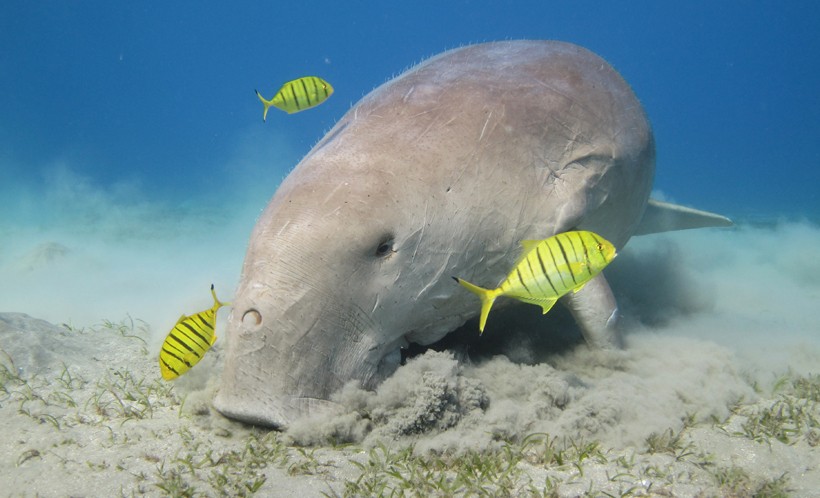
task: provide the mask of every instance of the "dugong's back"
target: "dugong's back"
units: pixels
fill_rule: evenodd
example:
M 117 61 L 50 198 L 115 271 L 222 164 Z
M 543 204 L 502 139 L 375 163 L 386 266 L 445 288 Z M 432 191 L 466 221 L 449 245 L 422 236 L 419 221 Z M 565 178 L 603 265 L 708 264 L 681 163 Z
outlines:
M 606 61 L 582 47 L 558 41 L 512 41 L 480 44 L 444 52 L 377 88 L 352 109 L 298 167 L 303 170 L 293 184 L 327 174 L 329 164 L 339 164 L 347 176 L 358 171 L 372 179 L 374 163 L 403 181 L 453 186 L 462 182 L 457 208 L 473 208 L 480 197 L 519 205 L 521 213 L 531 213 L 531 220 L 498 220 L 499 224 L 515 222 L 519 231 L 533 231 L 529 237 L 544 237 L 577 227 L 597 231 L 621 248 L 640 221 L 654 178 L 654 139 L 645 113 L 628 84 Z

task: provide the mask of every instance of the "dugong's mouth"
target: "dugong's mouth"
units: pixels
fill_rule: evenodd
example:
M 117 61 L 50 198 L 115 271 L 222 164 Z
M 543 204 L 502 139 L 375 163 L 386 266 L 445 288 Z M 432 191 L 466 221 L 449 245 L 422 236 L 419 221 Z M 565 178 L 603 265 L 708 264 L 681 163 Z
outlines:
M 341 403 L 334 401 L 334 393 L 328 391 L 328 400 L 306 392 L 302 395 L 297 392 L 272 393 L 268 390 L 260 389 L 254 390 L 255 382 L 243 382 L 251 378 L 258 380 L 259 375 L 251 375 L 244 371 L 234 381 L 223 384 L 213 401 L 213 405 L 222 415 L 249 424 L 270 427 L 282 431 L 297 421 L 307 418 L 330 416 L 343 413 L 344 408 Z M 407 342 L 403 337 L 391 343 L 372 348 L 367 354 L 366 358 L 355 362 L 360 369 L 352 377 L 348 371 L 343 377 L 348 381 L 337 384 L 336 392 L 351 380 L 366 389 L 373 389 L 397 370 L 401 363 L 402 349 L 407 347 Z
M 279 430 L 285 429 L 295 421 L 308 415 L 312 417 L 317 416 L 338 414 L 342 412 L 342 405 L 332 401 L 309 397 L 294 397 L 282 396 L 271 399 L 252 399 L 244 398 L 238 399 L 230 393 L 221 390 L 214 400 L 214 407 L 224 416 L 252 425 L 269 427 Z
M 401 364 L 402 358 L 402 349 L 406 349 L 408 342 L 403 340 L 401 346 L 391 349 L 378 363 L 375 371 L 372 377 L 365 383 L 365 387 L 369 388 L 373 388 L 390 376 L 396 371 Z

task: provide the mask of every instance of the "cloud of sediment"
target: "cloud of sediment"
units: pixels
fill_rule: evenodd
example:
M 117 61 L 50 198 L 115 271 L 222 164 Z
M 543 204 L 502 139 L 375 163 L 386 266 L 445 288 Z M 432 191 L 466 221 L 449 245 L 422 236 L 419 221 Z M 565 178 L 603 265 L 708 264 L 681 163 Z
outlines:
M 471 359 L 458 351 L 428 352 L 409 361 L 373 393 L 348 385 L 336 398 L 346 409 L 345 415 L 298 423 L 288 432 L 296 442 L 317 443 L 329 437 L 375 443 L 386 439 L 415 444 L 418 451 L 459 450 L 493 446 L 503 440 L 540 432 L 577 441 L 599 441 L 607 446 L 644 445 L 649 434 L 680 428 L 687 417 L 703 420 L 725 417 L 734 403 L 758 396 L 752 385 L 769 386 L 786 371 L 802 374 L 817 373 L 820 363 L 820 340 L 816 325 L 820 319 L 820 261 L 811 254 L 820 242 L 820 228 L 807 223 L 786 222 L 765 228 L 746 226 L 730 230 L 703 230 L 636 238 L 606 272 L 622 307 L 627 348 L 619 352 L 591 351 L 581 343 L 560 352 L 541 351 L 536 355 L 508 355 L 517 348 L 500 342 L 497 353 Z M 547 316 L 543 328 L 536 325 L 527 332 L 533 335 L 550 333 Z M 515 330 L 509 340 L 520 345 L 526 332 Z

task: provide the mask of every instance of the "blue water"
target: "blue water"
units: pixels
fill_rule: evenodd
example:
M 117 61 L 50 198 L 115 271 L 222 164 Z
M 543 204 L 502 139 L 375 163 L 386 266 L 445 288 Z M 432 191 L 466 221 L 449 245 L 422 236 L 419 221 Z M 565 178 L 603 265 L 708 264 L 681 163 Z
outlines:
M 266 199 L 284 174 L 353 103 L 379 84 L 426 57 L 463 44 L 502 39 L 559 39 L 584 45 L 610 61 L 634 87 L 655 128 L 658 153 L 657 188 L 679 202 L 738 216 L 820 216 L 820 151 L 820 5 L 816 2 L 703 2 L 458 1 L 442 2 L 315 2 L 291 4 L 268 2 L 178 4 L 174 3 L 66 2 L 3 2 L 0 13 L 0 166 L 4 192 L 26 185 L 34 195 L 57 164 L 104 188 L 126 181 L 144 198 L 180 201 L 204 198 L 227 201 L 226 184 L 239 192 L 248 185 L 267 184 Z M 290 116 L 278 112 L 264 125 L 254 88 L 269 96 L 288 78 L 318 74 L 334 84 L 337 93 L 318 109 Z M 259 163 L 236 167 L 240 155 L 255 153 Z M 274 151 L 278 160 L 264 161 Z
M 464 44 L 506 39 L 556 39 L 578 43 L 607 59 L 633 87 L 654 126 L 658 156 L 655 188 L 668 199 L 742 220 L 767 221 L 783 218 L 820 221 L 820 2 L 721 2 L 471 1 L 246 3 L 34 2 L 10 0 L 0 8 L 0 311 L 23 311 L 51 320 L 118 318 L 129 312 L 163 328 L 182 312 L 207 306 L 210 282 L 227 294 L 236 285 L 248 236 L 258 214 L 288 171 L 353 104 L 375 87 L 427 57 Z M 266 124 L 254 88 L 270 98 L 282 82 L 305 75 L 323 76 L 336 88 L 333 96 L 319 107 L 291 116 L 272 109 Z

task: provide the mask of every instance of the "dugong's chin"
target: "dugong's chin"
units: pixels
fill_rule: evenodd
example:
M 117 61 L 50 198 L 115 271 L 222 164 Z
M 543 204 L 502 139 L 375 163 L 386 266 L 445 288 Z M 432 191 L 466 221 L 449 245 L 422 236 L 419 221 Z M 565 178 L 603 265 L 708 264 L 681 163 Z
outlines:
M 335 414 L 341 412 L 341 405 L 331 401 L 316 398 L 283 396 L 270 399 L 250 399 L 246 397 L 240 398 L 232 395 L 228 392 L 221 390 L 214 400 L 213 405 L 222 415 L 248 424 L 269 427 L 280 430 L 286 429 L 290 425 L 301 417 L 308 415 L 312 417 Z
M 300 420 L 339 414 L 343 412 L 343 405 L 325 398 L 332 398 L 333 393 L 341 389 L 344 385 L 329 385 L 325 384 L 314 386 L 312 391 L 298 391 L 298 386 L 285 386 L 284 392 L 270 392 L 258 384 L 253 384 L 253 380 L 258 380 L 258 375 L 251 375 L 242 369 L 233 369 L 231 365 L 226 365 L 223 375 L 222 384 L 213 402 L 214 408 L 225 416 L 251 425 L 264 426 L 282 430 Z M 368 389 L 374 388 L 393 373 L 399 367 L 401 359 L 401 347 L 406 347 L 407 343 L 402 337 L 388 345 L 389 353 L 379 359 L 381 352 L 375 348 L 367 352 L 360 358 L 356 357 L 347 364 L 358 366 L 356 373 L 342 372 L 340 376 L 346 379 L 354 379 L 359 386 Z M 299 374 L 306 375 L 305 371 Z

